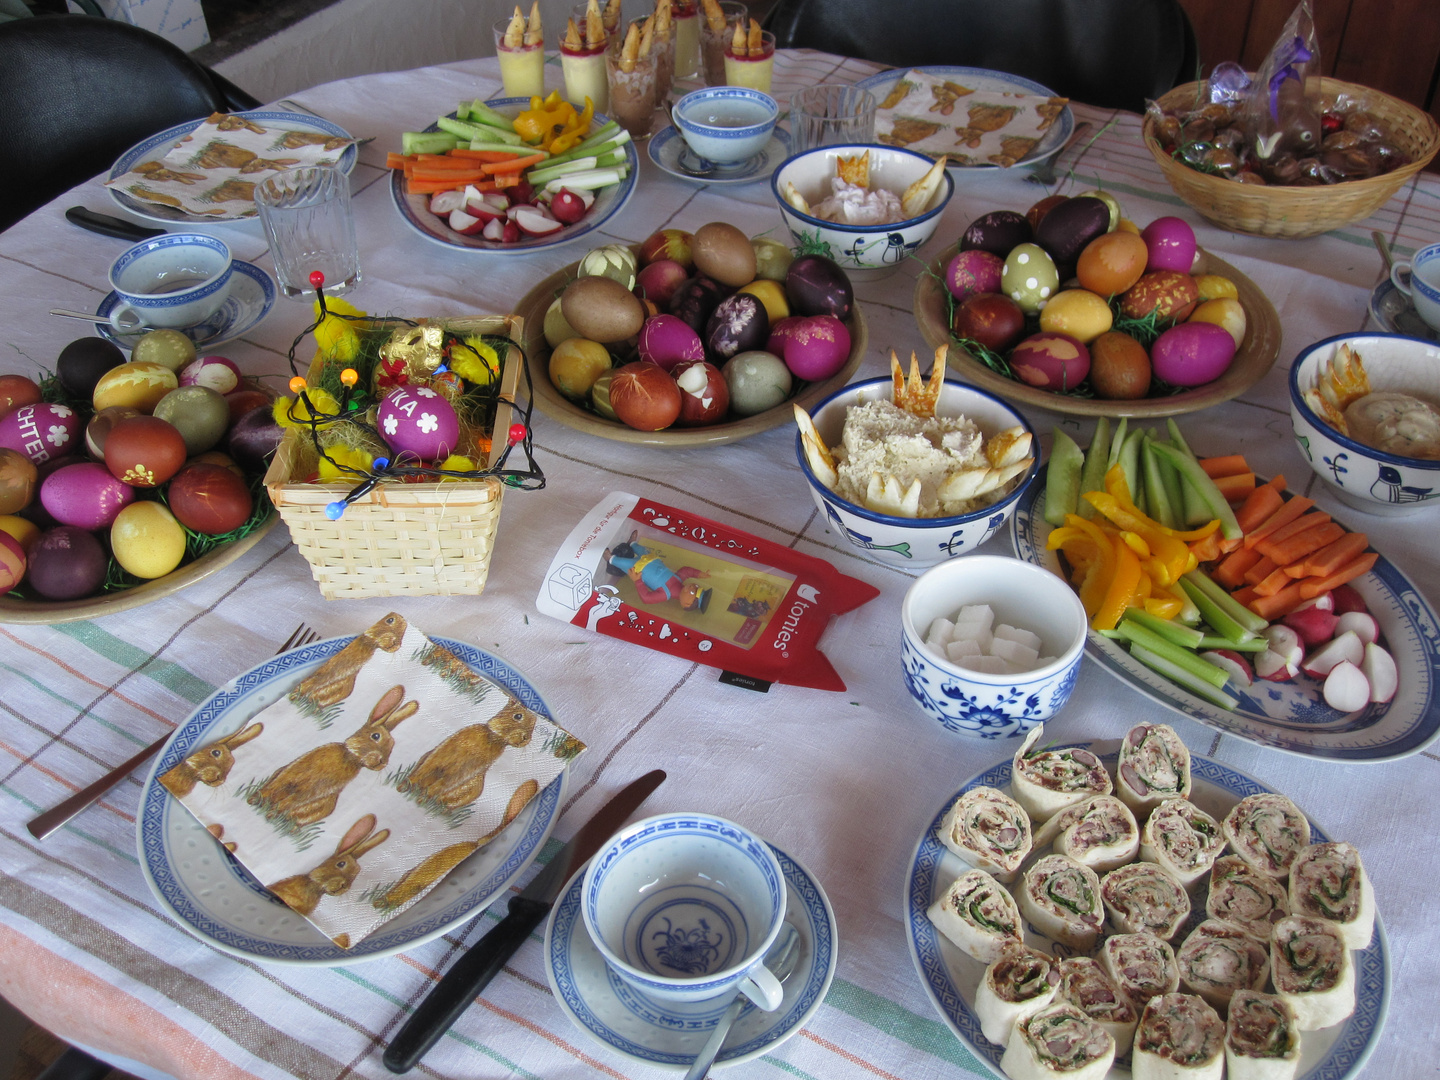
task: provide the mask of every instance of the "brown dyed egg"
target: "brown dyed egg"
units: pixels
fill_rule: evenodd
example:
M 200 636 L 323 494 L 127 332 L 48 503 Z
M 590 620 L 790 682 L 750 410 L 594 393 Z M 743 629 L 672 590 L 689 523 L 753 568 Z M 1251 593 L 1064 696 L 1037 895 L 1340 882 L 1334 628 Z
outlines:
M 153 415 L 171 423 L 179 430 L 185 442 L 188 456 L 210 450 L 220 442 L 229 426 L 229 408 L 223 395 L 201 384 L 178 387 L 166 395 L 155 407 Z
M 102 376 L 96 385 L 93 397 L 94 408 L 98 411 L 114 405 L 133 407 L 142 413 L 149 414 L 163 397 L 178 386 L 178 377 L 174 371 L 158 363 L 141 361 L 131 361 L 110 370 Z
M 1151 381 L 1151 360 L 1144 347 L 1134 338 L 1122 332 L 1112 331 L 1095 339 L 1089 346 L 1091 359 L 1090 380 L 1097 396 L 1109 400 L 1135 400 L 1146 397 Z
M 97 591 L 105 580 L 108 569 L 108 559 L 100 542 L 90 532 L 70 526 L 61 526 L 43 533 L 28 553 L 27 581 L 33 590 L 45 599 L 64 600 L 81 598 Z
M 41 399 L 40 387 L 32 380 L 24 376 L 14 374 L 0 375 L 0 418 L 3 418 L 23 406 L 38 403 Z
M 186 545 L 186 532 L 172 513 L 162 503 L 147 500 L 131 504 L 120 512 L 110 530 L 111 549 L 117 562 L 128 572 L 137 577 L 152 579 L 164 576 L 176 568 L 184 557 Z
M 85 432 L 86 449 L 91 456 L 98 461 L 104 461 L 104 444 L 114 426 L 121 420 L 136 416 L 143 415 L 137 410 L 127 406 L 112 406 L 102 410 L 94 415 L 87 426 Z
M 246 388 L 238 390 L 226 395 L 225 399 L 229 413 L 229 424 L 232 425 L 243 416 L 254 409 L 269 406 L 271 402 L 270 396 L 262 390 Z
M 1077 266 L 1077 277 L 1083 288 L 1102 296 L 1108 297 L 1123 293 L 1135 284 L 1145 272 L 1149 249 L 1138 235 L 1127 232 L 1109 232 L 1091 241 L 1080 255 Z
M 681 390 L 669 374 L 657 365 L 648 361 L 635 361 L 616 369 L 610 382 L 609 395 L 610 404 L 619 419 L 628 426 L 643 431 L 657 431 L 669 427 L 678 419 L 681 409 Z
M 695 232 L 691 245 L 695 268 L 701 273 L 731 288 L 737 288 L 754 280 L 756 276 L 757 263 L 755 251 L 747 235 L 734 225 L 724 222 L 713 222 L 702 226 Z
M 226 468 L 238 476 L 244 477 L 244 472 L 236 462 L 228 455 L 218 450 L 211 450 L 193 457 L 186 465 L 200 463 L 218 465 Z
M 138 416 L 120 421 L 110 432 L 105 445 L 105 462 L 112 475 L 131 486 L 142 488 L 156 487 L 166 482 L 184 465 L 187 456 L 184 438 L 175 426 L 161 419 L 149 416 Z
M 1128 318 L 1142 319 L 1154 312 L 1163 320 L 1182 321 L 1193 311 L 1198 299 L 1198 290 L 1192 276 L 1174 271 L 1163 270 L 1144 274 L 1120 299 L 1121 313 Z
M 23 453 L 7 448 L 0 448 L 0 514 L 13 514 L 29 505 L 33 498 L 38 475 L 36 466 Z
M 6 532 L 0 531 L 0 592 L 7 592 L 19 585 L 25 576 L 27 561 L 25 552 L 20 542 Z
M 209 535 L 228 533 L 238 528 L 248 520 L 253 509 L 253 498 L 245 481 L 233 471 L 220 465 L 194 462 L 185 466 L 172 479 L 167 489 L 168 504 L 176 519 L 188 529 Z
M 1025 316 L 1019 305 L 1009 297 L 999 293 L 977 293 L 968 297 L 957 306 L 952 321 L 952 329 L 957 337 L 975 341 L 994 351 L 1003 352 L 1021 338 L 1025 328 Z
M 618 282 L 608 277 L 592 275 L 578 278 L 567 287 L 561 297 L 563 317 L 580 336 L 604 344 L 620 342 L 639 333 L 645 318 L 645 309 L 637 297 Z

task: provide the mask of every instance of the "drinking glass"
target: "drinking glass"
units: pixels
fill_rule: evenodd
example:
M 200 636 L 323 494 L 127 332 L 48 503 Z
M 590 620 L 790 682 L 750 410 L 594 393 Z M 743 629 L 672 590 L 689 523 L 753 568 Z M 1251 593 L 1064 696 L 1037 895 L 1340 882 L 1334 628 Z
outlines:
M 651 134 L 656 106 L 657 63 L 653 55 L 638 60 L 630 72 L 624 72 L 619 51 L 611 50 L 605 54 L 610 102 L 610 117 L 619 123 L 637 141 Z
M 855 86 L 839 84 L 823 84 L 798 91 L 791 96 L 791 153 L 799 153 L 818 147 L 873 142 L 875 114 L 878 100 L 869 91 Z
M 719 7 L 725 19 L 724 27 L 718 31 L 711 28 L 702 6 L 700 21 L 700 45 L 704 80 L 707 86 L 717 86 L 726 85 L 724 58 L 736 22 L 748 18 L 748 6 L 740 0 L 720 0 Z
M 273 174 L 255 187 L 254 199 L 270 245 L 276 278 L 283 293 L 291 299 L 301 299 L 314 290 L 309 278 L 315 270 L 323 274 L 327 295 L 336 295 L 353 289 L 360 281 L 361 273 L 348 176 L 336 167 L 316 164 Z
M 495 22 L 493 28 L 496 53 L 500 63 L 504 96 L 510 97 L 523 97 L 544 96 L 545 58 L 543 43 L 514 48 L 506 47 L 504 40 L 510 21 L 508 17 Z
M 773 74 L 775 47 L 775 35 L 768 30 L 761 33 L 761 54 L 738 56 L 727 47 L 724 56 L 725 81 L 727 85 L 745 87 L 766 93 L 770 93 Z

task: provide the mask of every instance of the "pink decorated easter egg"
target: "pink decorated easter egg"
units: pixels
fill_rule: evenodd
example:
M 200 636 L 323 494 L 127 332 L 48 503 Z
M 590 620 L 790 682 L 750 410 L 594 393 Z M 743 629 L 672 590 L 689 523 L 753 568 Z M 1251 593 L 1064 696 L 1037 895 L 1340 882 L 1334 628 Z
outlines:
M 229 394 L 240 387 L 241 375 L 238 366 L 230 359 L 220 356 L 206 356 L 193 361 L 181 370 L 179 377 L 179 386 L 199 385 L 223 395 Z
M 114 476 L 105 465 L 94 462 L 66 466 L 49 475 L 41 486 L 41 503 L 49 514 L 62 524 L 89 530 L 110 527 L 119 511 L 135 499 L 134 489 Z
M 23 406 L 0 420 L 0 447 L 17 450 L 37 464 L 63 456 L 81 448 L 79 443 L 81 427 L 79 418 L 75 411 L 66 405 L 42 402 Z
M 380 405 L 377 418 L 380 433 L 395 455 L 408 454 L 425 461 L 441 460 L 457 449 L 459 437 L 458 417 L 449 402 L 429 387 L 405 387 L 393 388 Z
M 977 293 L 998 293 L 1001 289 L 1001 281 L 1005 260 L 994 253 L 976 248 L 958 252 L 950 261 L 945 271 L 945 283 L 948 290 L 958 301 Z
M 7 533 L 0 530 L 0 592 L 7 592 L 15 588 L 25 576 L 27 561 L 23 547 L 19 541 Z

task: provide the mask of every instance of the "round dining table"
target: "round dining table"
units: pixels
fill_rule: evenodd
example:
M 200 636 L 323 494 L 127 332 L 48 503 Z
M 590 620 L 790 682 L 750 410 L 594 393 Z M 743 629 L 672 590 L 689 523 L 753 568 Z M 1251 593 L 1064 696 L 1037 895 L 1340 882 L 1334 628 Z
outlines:
M 500 902 L 451 931 L 399 954 L 343 967 L 285 966 L 225 952 L 184 929 L 150 891 L 136 833 L 145 766 L 43 841 L 25 823 L 174 728 L 229 679 L 270 657 L 299 623 L 327 637 L 355 634 L 395 610 L 426 633 L 473 644 L 527 675 L 561 724 L 589 747 L 573 764 L 542 863 L 620 788 L 653 768 L 669 774 L 640 812 L 702 811 L 740 823 L 801 863 L 830 900 L 837 928 L 835 977 L 803 1029 L 725 1073 L 737 1079 L 922 1080 L 990 1075 L 933 1005 L 907 945 L 905 897 L 918 842 L 938 810 L 971 777 L 1012 757 L 1019 741 L 973 739 L 944 730 L 913 703 L 900 666 L 900 601 L 919 573 L 873 560 L 834 531 L 808 497 L 788 423 L 727 445 L 647 446 L 581 433 L 535 410 L 534 445 L 546 487 L 508 491 L 483 595 L 324 600 L 283 524 L 226 567 L 181 590 L 125 612 L 53 624 L 0 625 L 0 993 L 41 1026 L 139 1075 L 199 1080 L 385 1078 L 382 1054 L 406 1016 L 463 951 L 504 915 Z M 552 557 L 585 511 L 608 492 L 627 492 L 725 523 L 824 561 L 879 590 L 876 598 L 832 621 L 819 644 L 847 687 L 829 691 L 777 684 L 762 692 L 721 681 L 717 669 L 590 632 L 536 612 L 536 596 Z M 1243 453 L 1258 475 L 1284 474 L 1291 486 L 1357 529 L 1434 600 L 1440 600 L 1440 510 L 1372 518 L 1339 503 L 1303 460 L 1291 430 L 1286 372 L 1307 343 L 1365 328 L 1371 293 L 1385 273 L 1370 234 L 1378 229 L 1401 258 L 1440 237 L 1440 175 L 1422 172 L 1368 220 L 1307 240 L 1264 239 L 1227 232 L 1204 221 L 1170 191 L 1140 137 L 1140 116 L 1072 104 L 1095 133 L 1068 150 L 1048 191 L 1067 195 L 1102 186 L 1138 224 L 1175 214 L 1192 224 L 1201 244 L 1255 282 L 1275 306 L 1284 335 L 1274 368 L 1236 399 L 1178 419 L 1197 454 Z M 714 186 L 662 172 L 641 146 L 638 186 L 627 206 L 587 240 L 518 255 L 448 249 L 419 236 L 396 212 L 384 155 L 460 102 L 501 93 L 495 58 L 334 81 L 294 95 L 293 102 L 365 138 L 352 179 L 363 279 L 347 299 L 369 314 L 442 317 L 510 313 L 533 286 L 601 242 L 637 243 L 657 230 L 729 221 L 749 235 L 788 239 L 768 181 Z M 1440 1055 L 1440 864 L 1419 853 L 1440 828 L 1440 754 L 1427 750 L 1377 764 L 1324 760 L 1261 747 L 1167 710 L 1087 660 L 1068 704 L 1047 726 L 1046 740 L 1113 740 L 1137 722 L 1169 722 L 1192 751 L 1285 793 L 1328 833 L 1361 850 L 1388 936 L 1390 985 L 1366 990 L 1382 996 L 1384 1037 L 1371 1038 L 1365 1077 L 1418 1076 Z M 542 924 L 417 1068 L 432 1078 L 652 1078 L 668 1071 L 600 1043 L 571 1022 L 548 979 Z M 85 326 L 47 314 L 50 308 L 93 311 L 108 291 L 107 269 L 127 243 L 80 230 L 63 216 L 69 206 L 118 212 L 97 176 L 0 234 L 0 372 L 40 377 Z M 890 350 L 931 363 L 911 307 L 918 274 L 976 217 L 993 209 L 1024 210 L 1048 192 L 1014 168 L 961 171 L 933 239 L 888 277 L 855 285 L 870 344 L 855 379 L 886 375 Z M 290 374 L 286 351 L 311 321 L 311 305 L 280 297 L 266 319 L 219 351 L 282 393 Z M 775 97 L 821 82 L 856 82 L 879 71 L 874 64 L 808 51 L 781 51 L 774 70 Z M 274 272 L 258 221 L 206 225 L 241 259 Z M 1045 448 L 1058 425 L 1085 445 L 1094 423 L 1026 407 Z M 1010 555 L 1006 529 L 981 550 Z M 562 85 L 553 57 L 547 83 Z

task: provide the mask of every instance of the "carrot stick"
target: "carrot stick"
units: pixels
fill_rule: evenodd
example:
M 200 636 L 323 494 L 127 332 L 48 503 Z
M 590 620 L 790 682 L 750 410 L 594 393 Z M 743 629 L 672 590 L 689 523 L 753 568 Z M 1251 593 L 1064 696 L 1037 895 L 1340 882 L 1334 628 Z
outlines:
M 1286 567 L 1287 573 L 1296 578 L 1311 577 L 1323 578 L 1335 573 L 1363 553 L 1368 545 L 1368 537 L 1362 533 L 1349 533 L 1306 558 L 1297 573 L 1294 564 Z
M 493 180 L 495 188 L 502 188 L 518 186 L 521 182 L 523 178 L 521 174 L 517 173 L 502 173 L 494 176 Z
M 1201 540 L 1194 541 L 1189 544 L 1190 549 L 1200 563 L 1212 562 L 1220 558 L 1219 534 L 1218 530 L 1209 534 Z
M 471 150 L 467 148 L 456 148 L 450 152 L 451 157 L 482 162 L 502 162 L 513 161 L 522 155 L 522 152 L 509 152 L 494 150 Z
M 548 154 L 542 153 L 520 158 L 513 158 L 501 162 L 489 163 L 482 163 L 482 167 L 486 172 L 493 173 L 504 172 L 508 173 L 522 170 L 546 160 Z
M 1199 459 L 1198 463 L 1211 479 L 1217 479 L 1222 477 L 1246 473 L 1251 471 L 1243 455 L 1235 454 Z
M 1213 479 L 1215 484 L 1227 501 L 1233 504 L 1243 501 L 1256 487 L 1254 474 L 1247 472 Z
M 465 170 L 449 168 L 437 169 L 430 168 L 422 164 L 417 164 L 410 174 L 410 179 L 423 182 L 438 181 L 448 181 L 461 183 L 486 180 L 488 176 L 478 168 L 464 169 Z
M 1276 477 L 1266 484 L 1258 486 L 1246 496 L 1245 501 L 1236 512 L 1236 519 L 1243 533 L 1248 534 L 1283 505 L 1283 499 L 1280 493 L 1284 490 L 1284 477 Z
M 1263 597 L 1272 596 L 1292 584 L 1294 579 L 1287 575 L 1284 567 L 1279 567 L 1260 582 L 1254 586 L 1257 595 Z
M 1257 585 L 1277 569 L 1278 565 L 1275 561 L 1267 556 L 1264 556 L 1242 575 L 1242 580 L 1251 585 Z
M 1256 593 L 1253 586 L 1246 586 L 1237 590 L 1232 593 L 1232 597 L 1242 604 L 1248 607 L 1253 600 L 1256 599 Z
M 432 194 L 452 190 L 463 190 L 468 183 L 464 180 L 432 181 L 421 181 L 411 178 L 407 183 L 407 189 L 410 194 Z
M 1240 587 L 1244 581 L 1244 574 L 1263 558 L 1257 550 L 1242 546 L 1222 559 L 1211 575 L 1219 584 L 1232 591 Z
M 1238 536 L 1232 539 L 1221 538 L 1218 542 L 1219 549 L 1222 555 L 1228 555 L 1243 546 L 1243 536 Z
M 1248 532 L 1245 538 L 1245 546 L 1252 547 L 1275 530 L 1295 520 L 1314 505 L 1314 501 L 1302 496 L 1296 496 L 1285 503 L 1263 522 Z
M 1330 520 L 1330 516 L 1324 512 L 1319 510 L 1302 516 L 1276 530 L 1255 545 L 1264 554 L 1267 544 L 1283 543 L 1291 537 Z
M 478 167 L 474 162 L 448 154 L 418 154 L 413 156 L 418 163 L 442 168 L 473 169 Z
M 1246 606 L 1254 613 L 1262 618 L 1273 621 L 1291 612 L 1308 598 L 1304 595 L 1302 582 L 1293 582 L 1289 585 L 1270 596 L 1256 596 Z
M 410 157 L 394 152 L 388 152 L 386 158 L 386 167 L 392 169 L 399 169 L 404 167 L 406 163 L 414 160 Z
M 1281 544 L 1267 540 L 1256 548 L 1272 558 L 1279 567 L 1287 566 L 1317 551 L 1345 535 L 1343 527 L 1333 522 L 1326 521 L 1288 538 Z
M 1310 599 L 1320 595 L 1348 582 L 1370 570 L 1379 557 L 1377 553 L 1371 552 L 1360 556 L 1333 574 L 1321 579 L 1307 579 L 1298 583 L 1303 598 Z

